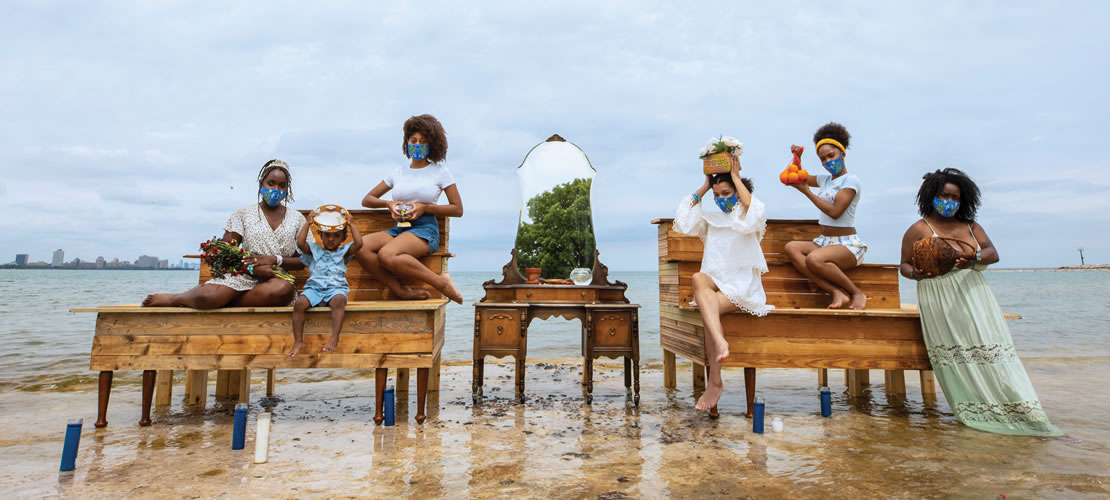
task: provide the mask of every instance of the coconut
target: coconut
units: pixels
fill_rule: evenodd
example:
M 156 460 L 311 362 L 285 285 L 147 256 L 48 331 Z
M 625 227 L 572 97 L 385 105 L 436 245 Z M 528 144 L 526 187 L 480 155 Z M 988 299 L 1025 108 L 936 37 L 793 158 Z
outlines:
M 949 240 L 973 250 L 972 244 L 957 238 L 935 237 L 926 237 L 914 243 L 912 251 L 916 267 L 923 272 L 935 276 L 940 276 L 952 270 L 955 266 L 957 260 L 962 257 L 969 258 L 974 254 L 974 250 L 962 252 L 951 245 Z

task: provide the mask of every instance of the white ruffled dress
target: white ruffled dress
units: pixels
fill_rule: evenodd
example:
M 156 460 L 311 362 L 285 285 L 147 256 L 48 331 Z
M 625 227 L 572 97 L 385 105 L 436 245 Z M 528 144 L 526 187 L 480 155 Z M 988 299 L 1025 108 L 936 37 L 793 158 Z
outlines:
M 701 272 L 709 276 L 728 299 L 741 310 L 756 316 L 764 316 L 775 307 L 767 303 L 760 275 L 769 271 L 760 244 L 766 229 L 766 206 L 753 195 L 747 211 L 739 202 L 731 213 L 725 213 L 708 198 L 695 205 L 692 195 L 687 195 L 678 207 L 673 226 L 674 230 L 687 235 L 700 237 L 704 244 Z

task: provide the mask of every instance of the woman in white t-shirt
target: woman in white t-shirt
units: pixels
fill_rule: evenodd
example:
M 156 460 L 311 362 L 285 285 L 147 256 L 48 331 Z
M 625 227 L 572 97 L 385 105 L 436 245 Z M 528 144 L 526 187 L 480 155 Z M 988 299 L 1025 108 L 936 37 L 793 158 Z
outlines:
M 838 123 L 831 122 L 818 129 L 814 136 L 815 150 L 824 167 L 830 173 L 810 176 L 807 182 L 793 186 L 808 198 L 820 211 L 819 220 L 821 235 L 812 241 L 794 241 L 787 243 L 784 250 L 796 269 L 820 287 L 832 295 L 830 309 L 848 307 L 864 310 L 867 298 L 843 271 L 861 265 L 868 246 L 858 237 L 854 224 L 855 213 L 861 194 L 861 186 L 858 177 L 848 172 L 844 164 L 844 156 L 850 140 L 850 135 L 844 126 Z M 818 187 L 816 194 L 809 187 Z
M 440 238 L 437 217 L 462 217 L 463 205 L 453 177 L 447 167 L 440 163 L 445 159 L 448 145 L 443 125 L 433 116 L 425 114 L 409 118 L 404 124 L 403 153 L 411 160 L 410 164 L 393 170 L 363 198 L 362 205 L 369 208 L 388 208 L 396 221 L 400 216 L 397 206 L 402 203 L 412 204 L 413 208 L 405 214 L 412 227 L 397 227 L 364 236 L 363 247 L 357 257 L 363 267 L 377 277 L 397 298 L 410 300 L 429 298 L 427 291 L 415 290 L 401 284 L 397 278 L 408 278 L 429 284 L 450 299 L 461 304 L 463 299 L 449 275 L 432 273 L 419 259 L 438 249 Z M 442 192 L 446 194 L 448 205 L 437 204 Z M 392 200 L 382 200 L 381 196 L 392 190 Z

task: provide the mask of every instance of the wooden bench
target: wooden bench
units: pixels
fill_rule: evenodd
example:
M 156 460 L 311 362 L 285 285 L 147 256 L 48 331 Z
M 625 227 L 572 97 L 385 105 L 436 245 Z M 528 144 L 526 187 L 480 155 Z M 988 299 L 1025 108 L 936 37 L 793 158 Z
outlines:
M 408 393 L 409 369 L 417 368 L 417 423 L 425 420 L 426 391 L 439 389 L 440 354 L 444 341 L 446 300 L 436 289 L 422 283 L 410 285 L 428 290 L 433 298 L 419 301 L 388 300 L 391 294 L 376 278 L 364 271 L 356 258 L 348 262 L 347 279 L 350 290 L 341 339 L 335 353 L 320 353 L 331 332 L 330 307 L 319 307 L 308 310 L 304 332 L 305 347 L 295 359 L 286 355 L 292 344 L 292 307 L 232 307 L 209 310 L 168 307 L 146 308 L 134 305 L 75 308 L 72 312 L 97 312 L 97 318 L 90 359 L 90 369 L 100 372 L 97 428 L 107 426 L 106 414 L 114 370 L 143 370 L 142 414 L 139 425 L 149 425 L 152 395 L 157 384 L 159 405 L 171 404 L 173 370 L 186 370 L 185 404 L 203 407 L 207 399 L 208 370 L 218 370 L 215 396 L 249 402 L 250 370 L 267 369 L 267 395 L 272 395 L 275 369 L 316 368 L 375 369 L 376 424 L 383 419 L 383 396 L 389 368 L 396 369 L 398 394 Z M 364 235 L 390 228 L 394 223 L 386 210 L 352 210 L 353 222 Z M 440 250 L 423 258 L 422 263 L 435 273 L 447 272 L 449 225 L 445 218 L 440 223 L 441 241 Z M 298 290 L 303 289 L 308 270 L 293 271 Z M 198 276 L 202 285 L 211 275 L 203 264 Z
M 753 406 L 756 368 L 818 368 L 818 385 L 828 385 L 827 368 L 845 368 L 849 393 L 858 395 L 866 383 L 869 369 L 886 370 L 887 394 L 905 394 L 904 370 L 920 370 L 922 392 L 927 398 L 935 397 L 933 378 L 916 306 L 900 304 L 898 265 L 865 264 L 846 273 L 869 298 L 866 310 L 827 309 L 832 297 L 818 288 L 794 268 L 784 252 L 785 243 L 796 240 L 810 240 L 820 235 L 817 220 L 770 220 L 761 244 L 769 270 L 761 279 L 769 302 L 777 308 L 762 319 L 740 311 L 723 315 L 722 324 L 730 354 L 721 365 L 744 367 L 749 417 Z M 664 384 L 668 389 L 676 386 L 676 353 L 692 361 L 695 390 L 704 388 L 706 365 L 703 324 L 699 311 L 689 303 L 693 300 L 692 275 L 700 270 L 703 247 L 701 240 L 672 230 L 673 219 L 657 219 L 651 222 L 658 225 L 660 302 L 660 340 L 664 355 Z

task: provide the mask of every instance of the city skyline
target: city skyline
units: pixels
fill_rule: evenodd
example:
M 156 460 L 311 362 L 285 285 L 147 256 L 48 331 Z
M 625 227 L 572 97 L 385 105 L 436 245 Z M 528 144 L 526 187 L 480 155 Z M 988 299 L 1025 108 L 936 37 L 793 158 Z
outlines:
M 50 262 L 42 260 L 37 261 L 31 260 L 29 253 L 17 253 L 14 260 L 3 265 L 5 266 L 96 269 L 199 269 L 199 262 L 186 262 L 184 257 L 171 265 L 170 260 L 144 254 L 133 260 L 121 260 L 117 257 L 113 257 L 111 262 L 101 255 L 92 260 L 76 257 L 66 262 L 64 249 L 59 248 L 52 253 Z

